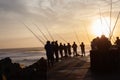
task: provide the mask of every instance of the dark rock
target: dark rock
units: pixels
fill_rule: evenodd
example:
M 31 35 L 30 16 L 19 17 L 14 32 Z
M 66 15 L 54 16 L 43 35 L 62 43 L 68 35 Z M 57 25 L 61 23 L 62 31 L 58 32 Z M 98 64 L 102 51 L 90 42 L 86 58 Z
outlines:
M 120 68 L 119 70 L 120 64 L 120 54 L 119 50 L 115 49 L 110 49 L 112 50 L 99 51 L 101 50 L 91 50 L 90 53 L 90 58 L 91 62 L 90 60 L 91 66 L 91 70 L 94 72 L 98 72 L 99 74 L 99 72 L 103 73 L 116 72 L 114 73 L 119 72 L 120 72 Z
M 5 75 L 6 79 L 9 80 L 46 80 L 47 70 L 47 61 L 43 58 L 42 58 L 33 64 L 22 69 L 19 64 L 20 63 L 12 63 L 12 60 L 8 57 L 6 58 L 5 58 L 1 60 L 0 61 L 0 80 L 2 80 L 2 75 Z

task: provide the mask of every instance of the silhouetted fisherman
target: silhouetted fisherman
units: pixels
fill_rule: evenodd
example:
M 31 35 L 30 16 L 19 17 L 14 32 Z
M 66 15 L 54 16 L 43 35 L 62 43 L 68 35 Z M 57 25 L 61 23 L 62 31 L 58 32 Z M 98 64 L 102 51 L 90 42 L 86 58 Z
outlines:
M 58 48 L 58 43 L 59 42 L 55 41 L 55 47 L 54 47 L 56 60 L 58 63 L 59 59 Z
M 62 59 L 63 57 L 63 46 L 61 42 L 59 46 L 59 50 L 61 57 Z
M 116 37 L 116 39 L 115 43 L 118 49 L 120 49 L 120 41 L 119 37 Z
M 85 56 L 85 46 L 83 42 L 80 44 L 82 56 Z
M 65 57 L 68 57 L 67 51 L 67 47 L 65 43 L 63 46 L 63 48 Z
M 79 55 L 77 53 L 77 44 L 74 42 L 72 46 L 73 50 L 73 54 L 74 56 L 77 55 L 75 56 Z
M 52 47 L 52 51 L 54 60 L 55 62 L 54 54 L 55 56 L 55 43 L 56 42 L 52 41 L 51 45 Z
M 100 38 L 98 43 L 97 44 L 99 50 L 106 50 L 110 49 L 111 45 L 111 43 L 107 37 L 104 36 L 106 35 L 102 35 L 101 38 Z
M 69 42 L 67 45 L 67 51 L 69 56 L 71 56 L 71 46 Z
M 50 41 L 47 41 L 46 45 L 45 46 L 46 53 L 48 64 L 48 66 L 53 66 L 54 60 L 54 56 L 52 50 L 52 44 L 51 46 Z
M 98 46 L 100 38 L 98 37 L 97 37 L 93 39 L 91 43 L 91 49 L 93 50 L 97 50 L 98 48 Z
M 118 50 L 113 47 L 115 46 L 112 46 L 110 40 L 106 37 L 104 36 L 106 35 L 102 35 L 99 39 L 95 38 L 96 39 L 93 39 L 92 43 L 94 43 L 97 48 L 96 50 L 91 50 L 90 52 L 91 68 L 93 72 L 110 72 L 108 71 L 112 72 L 120 70 L 119 67 L 120 66 L 119 63 L 120 63 L 119 60 L 119 51 Z
M 94 39 L 93 40 L 91 43 L 92 50 L 106 50 L 110 49 L 111 45 L 111 44 L 110 40 L 106 37 L 104 36 L 106 35 L 102 35 L 100 38 L 98 37 Z

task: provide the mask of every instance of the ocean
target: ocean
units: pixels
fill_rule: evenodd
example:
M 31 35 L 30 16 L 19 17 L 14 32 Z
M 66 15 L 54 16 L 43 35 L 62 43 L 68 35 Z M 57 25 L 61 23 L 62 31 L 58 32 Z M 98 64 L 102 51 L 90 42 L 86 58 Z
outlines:
M 13 63 L 20 63 L 21 65 L 28 66 L 34 63 L 42 57 L 44 57 L 46 59 L 45 51 L 44 48 L 40 47 L 41 48 L 37 47 L 35 48 L 21 48 L 7 49 L 0 49 L 0 60 L 4 58 L 9 57 L 11 58 Z M 88 46 L 87 45 L 86 50 L 87 55 L 89 55 L 89 53 L 90 47 Z M 78 48 L 78 52 L 80 55 L 80 48 Z
M 45 51 L 43 48 L 37 48 L 39 47 L 35 48 L 21 48 L 7 49 L 1 49 L 0 52 L 0 60 L 6 57 L 10 57 L 11 58 L 13 63 L 21 63 L 19 64 L 23 65 L 27 66 L 32 64 L 38 60 L 42 57 L 46 58 Z

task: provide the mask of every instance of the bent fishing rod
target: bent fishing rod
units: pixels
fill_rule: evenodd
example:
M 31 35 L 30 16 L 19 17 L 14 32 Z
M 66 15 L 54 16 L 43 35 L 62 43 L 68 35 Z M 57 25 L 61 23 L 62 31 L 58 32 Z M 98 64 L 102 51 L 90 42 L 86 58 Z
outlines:
M 86 27 L 86 24 L 84 22 L 84 27 L 87 35 L 88 41 L 91 43 L 89 36 L 88 31 Z
M 35 23 L 33 23 L 37 28 L 39 31 L 48 42 L 48 39 L 44 33 L 42 31 Z
M 108 23 L 103 15 L 102 15 L 100 7 L 99 10 L 100 18 L 101 22 L 101 26 L 103 23 L 102 18 L 102 16 L 104 20 L 109 29 L 109 30 L 106 31 L 109 33 L 109 37 L 110 39 L 111 31 L 111 24 L 112 20 L 111 22 L 112 12 L 112 2 L 111 0 L 110 12 L 110 26 Z M 113 37 L 113 41 L 112 39 L 113 43 L 115 39 L 114 40 L 114 36 Z M 103 33 L 103 32 L 102 31 L 102 33 Z
M 34 36 L 44 45 L 45 45 L 43 41 L 30 29 L 24 22 L 23 24 Z
M 79 44 L 80 44 L 80 43 L 77 33 L 74 31 L 76 38 Z
M 110 36 L 110 40 L 112 38 L 115 28 L 119 19 L 120 14 L 120 10 L 117 17 L 117 18 L 112 31 Z
M 57 34 L 64 42 L 68 43 L 63 37 Z
M 58 37 L 64 41 L 64 42 L 68 43 L 64 38 L 57 33 L 55 31 L 55 33 L 57 36 Z
M 43 24 L 49 35 L 52 40 L 54 41 L 54 39 L 51 34 L 49 30 L 48 29 L 45 24 Z
M 101 29 L 103 35 L 104 32 L 103 31 L 103 25 L 102 16 L 101 9 L 99 7 L 99 12 L 101 25 L 102 27 L 102 31 Z
M 111 28 L 112 24 L 111 26 L 112 20 L 112 0 L 111 0 L 110 5 L 110 27 L 109 25 L 110 33 L 110 38 L 111 36 L 111 31 L 112 33 Z

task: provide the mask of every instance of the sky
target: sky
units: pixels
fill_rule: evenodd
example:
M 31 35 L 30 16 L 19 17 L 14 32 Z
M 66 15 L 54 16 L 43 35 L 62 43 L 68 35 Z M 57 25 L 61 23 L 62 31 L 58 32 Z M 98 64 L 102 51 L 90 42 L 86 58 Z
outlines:
M 101 25 L 109 25 L 110 17 L 110 9 L 111 11 L 111 25 L 114 26 L 114 24 L 120 10 L 120 1 L 118 0 L 112 0 L 112 9 L 111 6 L 111 0 L 0 0 L 0 48 L 14 48 L 33 47 L 39 47 L 44 46 L 45 42 L 46 42 L 45 38 L 39 30 L 40 29 L 51 42 L 54 38 L 54 40 L 58 40 L 58 42 L 63 42 L 61 43 L 70 42 L 72 45 L 73 41 L 74 41 L 79 44 L 81 42 L 85 42 L 85 44 L 89 44 L 90 42 L 96 35 L 95 31 L 101 30 L 97 27 Z M 119 19 L 118 21 L 115 29 L 114 36 L 119 36 Z M 31 29 L 44 43 L 44 44 L 41 43 L 25 26 L 25 25 Z M 108 28 L 103 31 L 104 32 L 105 30 L 105 34 L 108 29 Z M 52 35 L 53 39 L 49 36 Z M 36 27 L 38 25 L 39 29 Z M 101 23 L 101 24 L 98 23 L 102 22 Z

